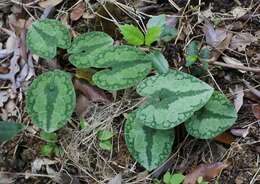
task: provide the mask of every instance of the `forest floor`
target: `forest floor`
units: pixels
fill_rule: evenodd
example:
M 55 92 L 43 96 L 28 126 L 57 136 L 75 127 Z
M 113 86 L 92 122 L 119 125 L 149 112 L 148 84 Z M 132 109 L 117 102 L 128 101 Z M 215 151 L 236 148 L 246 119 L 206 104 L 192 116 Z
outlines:
M 186 175 L 204 175 L 213 184 L 260 184 L 260 34 L 260 0 L 214 0 L 205 2 L 200 0 L 173 0 L 121 1 L 107 0 L 102 1 L 60 0 L 0 0 L 0 120 L 11 120 L 25 124 L 27 129 L 11 140 L 0 144 L 0 184 L 36 184 L 47 183 L 72 184 L 86 183 L 90 184 L 101 183 L 118 184 L 122 183 L 133 184 L 156 183 L 155 178 L 160 183 L 165 172 L 170 169 L 173 173 L 180 172 Z M 123 41 L 117 25 L 126 23 L 144 26 L 150 16 L 164 14 L 176 16 L 177 38 L 169 42 L 151 45 L 161 50 L 172 68 L 184 71 L 205 80 L 214 88 L 221 91 L 233 102 L 238 113 L 238 118 L 235 125 L 224 133 L 212 140 L 199 140 L 187 135 L 182 126 L 177 127 L 178 131 L 170 159 L 161 167 L 149 173 L 135 161 L 128 152 L 123 135 L 124 115 L 140 103 L 140 98 L 130 89 L 111 94 L 96 88 L 88 83 L 91 77 L 92 71 L 75 69 L 68 61 L 68 57 L 62 55 L 63 49 L 51 63 L 30 54 L 26 51 L 25 36 L 29 23 L 43 16 L 60 20 L 69 27 L 73 36 L 90 31 L 104 31 L 121 44 Z M 43 72 L 57 68 L 61 68 L 74 74 L 74 85 L 77 90 L 77 103 L 75 112 L 66 127 L 58 131 L 58 141 L 64 152 L 63 157 L 42 157 L 40 150 L 44 142 L 39 135 L 39 129 L 33 125 L 25 110 L 25 96 L 26 90 L 34 78 Z M 206 44 L 214 46 L 214 56 L 207 71 L 201 71 L 200 62 L 191 67 L 185 67 L 184 49 L 189 42 L 194 39 L 198 41 L 201 47 Z M 108 151 L 101 149 L 96 135 L 98 131 L 104 129 L 113 131 L 113 149 Z M 11 34 L 14 34 L 20 41 L 23 55 L 17 61 L 18 69 L 11 66 L 12 52 L 5 56 L 6 49 L 12 50 L 16 43 Z M 90 129 L 86 131 L 80 129 L 81 121 L 90 123 Z M 109 99 L 106 103 L 95 102 L 92 92 L 100 98 Z M 33 68 L 27 70 L 23 68 L 30 60 L 33 64 Z M 225 164 L 225 168 L 220 171 L 216 166 L 220 163 Z M 214 29 L 204 29 L 212 25 Z

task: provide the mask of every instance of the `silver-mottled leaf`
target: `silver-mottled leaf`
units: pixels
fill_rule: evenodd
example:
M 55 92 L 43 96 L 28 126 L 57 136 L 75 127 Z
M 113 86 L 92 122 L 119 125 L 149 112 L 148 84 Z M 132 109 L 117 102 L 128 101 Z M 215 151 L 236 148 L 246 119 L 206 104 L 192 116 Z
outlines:
M 129 151 L 134 158 L 144 167 L 149 171 L 154 169 L 161 165 L 169 156 L 171 152 L 174 139 L 174 132 L 172 129 L 168 130 L 158 130 L 150 128 L 145 126 L 139 121 L 135 119 L 135 113 L 133 113 L 128 115 L 127 121 L 126 121 L 124 130 L 125 136 L 125 140 Z
M 139 84 L 137 88 L 137 92 L 142 96 L 147 96 L 148 98 L 147 103 L 141 107 L 137 109 L 137 118 L 147 126 L 158 129 L 167 129 L 175 127 L 189 118 L 193 115 L 193 113 L 201 108 L 206 104 L 213 92 L 213 88 L 204 82 L 196 78 L 191 75 L 178 71 L 174 70 L 170 70 L 167 74 L 156 75 L 148 78 L 143 81 Z
M 188 120 L 185 123 L 186 128 L 189 134 L 197 138 L 204 139 L 208 139 L 213 138 L 222 133 L 229 128 L 234 124 L 237 118 L 237 114 L 235 109 L 233 105 L 224 95 L 219 92 L 215 91 L 206 105 L 200 110 L 194 113 L 194 115 Z

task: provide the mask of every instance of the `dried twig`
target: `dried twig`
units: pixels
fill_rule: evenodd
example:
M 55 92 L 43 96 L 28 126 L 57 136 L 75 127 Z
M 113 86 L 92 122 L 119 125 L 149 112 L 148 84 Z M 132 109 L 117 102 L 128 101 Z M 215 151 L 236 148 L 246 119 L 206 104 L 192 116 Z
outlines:
M 217 61 L 212 61 L 214 62 L 209 62 L 209 64 L 217 65 L 220 66 L 234 69 L 246 71 L 257 73 L 260 73 L 260 68 L 257 68 L 242 66 L 241 65 L 229 64 Z

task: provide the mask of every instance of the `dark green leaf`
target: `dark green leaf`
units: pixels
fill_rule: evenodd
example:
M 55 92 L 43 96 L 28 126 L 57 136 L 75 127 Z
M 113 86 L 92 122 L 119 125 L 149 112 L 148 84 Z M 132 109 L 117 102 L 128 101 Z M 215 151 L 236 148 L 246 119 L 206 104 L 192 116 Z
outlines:
M 219 92 L 215 91 L 208 102 L 207 103 L 203 108 L 196 112 L 195 112 L 193 116 L 185 122 L 185 125 L 187 130 L 189 134 L 197 138 L 202 139 L 209 139 L 213 138 L 222 133 L 229 128 L 234 124 L 237 118 L 237 114 L 235 109 L 233 105 L 224 95 Z
M 4 121 L 0 121 L 0 142 L 8 141 L 9 140 L 16 136 L 16 135 L 24 129 L 24 125 L 23 125 L 19 123 Z

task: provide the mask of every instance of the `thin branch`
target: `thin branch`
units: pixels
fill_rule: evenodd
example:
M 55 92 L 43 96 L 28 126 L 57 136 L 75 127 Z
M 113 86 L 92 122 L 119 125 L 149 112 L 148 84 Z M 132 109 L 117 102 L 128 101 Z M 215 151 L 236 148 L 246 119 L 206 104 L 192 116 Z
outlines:
M 260 73 L 260 68 L 257 68 L 242 66 L 241 65 L 229 64 L 217 61 L 212 61 L 214 62 L 209 62 L 209 64 L 217 65 L 220 66 L 234 69 L 246 71 L 257 73 Z

